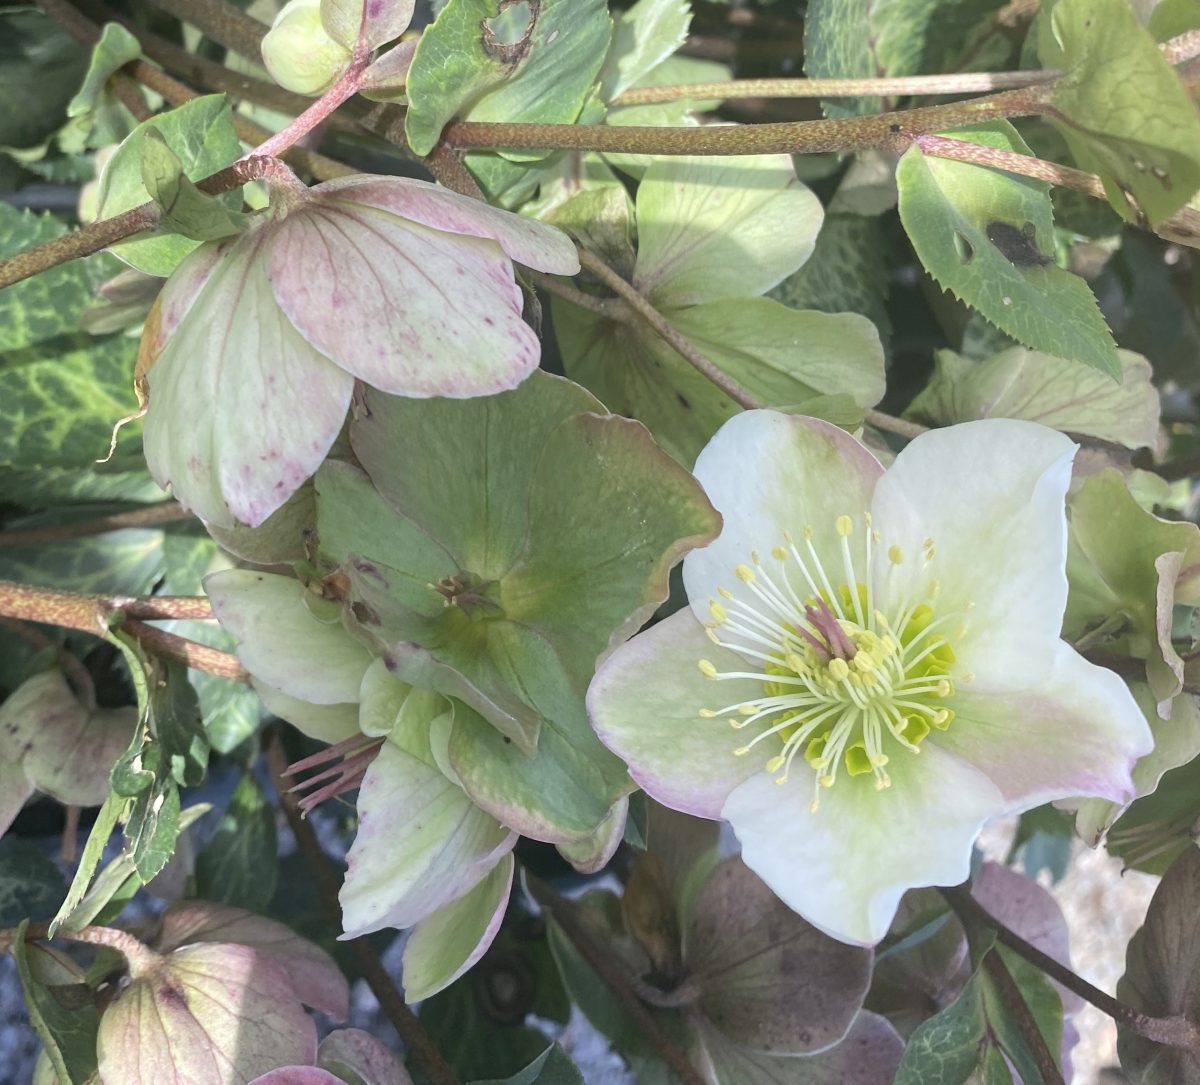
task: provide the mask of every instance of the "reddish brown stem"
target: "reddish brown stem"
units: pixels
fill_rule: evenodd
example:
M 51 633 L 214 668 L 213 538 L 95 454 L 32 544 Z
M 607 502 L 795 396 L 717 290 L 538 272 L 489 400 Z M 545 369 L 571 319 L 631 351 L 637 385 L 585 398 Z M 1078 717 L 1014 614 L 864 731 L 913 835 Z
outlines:
M 126 512 L 51 528 L 6 530 L 0 533 L 0 548 L 44 544 L 92 536 L 130 528 L 146 528 L 163 524 L 193 519 L 194 515 L 175 502 L 166 502 Z

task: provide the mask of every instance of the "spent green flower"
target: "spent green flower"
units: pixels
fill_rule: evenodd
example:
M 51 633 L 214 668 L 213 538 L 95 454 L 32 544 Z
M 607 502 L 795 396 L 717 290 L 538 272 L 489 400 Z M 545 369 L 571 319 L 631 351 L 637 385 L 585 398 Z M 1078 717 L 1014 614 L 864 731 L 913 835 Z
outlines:
M 692 814 L 729 820 L 742 843 L 744 860 L 783 900 L 817 927 L 845 941 L 869 944 L 881 939 L 906 888 L 959 883 L 967 877 L 973 841 L 986 821 L 1060 798 L 1087 794 L 1125 803 L 1133 796 L 1130 767 L 1153 744 L 1145 720 L 1119 677 L 1089 663 L 1059 638 L 1067 594 L 1065 500 L 1075 446 L 1061 434 L 1033 423 L 993 419 L 932 431 L 910 442 L 887 473 L 865 446 L 827 422 L 754 410 L 727 422 L 697 460 L 696 474 L 726 522 L 718 541 L 684 559 L 688 607 L 623 645 L 600 668 L 588 694 L 591 717 L 602 740 L 629 763 L 633 777 L 657 801 Z

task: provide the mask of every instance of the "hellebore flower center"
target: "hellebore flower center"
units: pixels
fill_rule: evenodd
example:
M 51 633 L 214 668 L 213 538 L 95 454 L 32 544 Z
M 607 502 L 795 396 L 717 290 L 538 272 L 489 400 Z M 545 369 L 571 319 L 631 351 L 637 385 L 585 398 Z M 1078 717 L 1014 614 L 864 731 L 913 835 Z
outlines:
M 763 696 L 715 709 L 701 709 L 701 718 L 726 717 L 737 732 L 757 725 L 757 734 L 732 752 L 737 756 L 773 751 L 765 766 L 780 785 L 788 784 L 794 760 L 800 752 L 815 774 L 812 813 L 819 809 L 821 789 L 833 787 L 843 765 L 849 777 L 871 776 L 877 791 L 891 786 L 886 767 L 897 750 L 916 755 L 931 729 L 947 730 L 954 718 L 952 668 L 957 660 L 951 642 L 965 636 L 969 602 L 962 612 L 936 613 L 940 584 L 932 575 L 922 592 L 890 598 L 886 581 L 908 558 L 898 544 L 890 545 L 883 593 L 875 592 L 869 573 L 873 548 L 884 544 L 868 513 L 864 515 L 866 569 L 860 578 L 849 542 L 856 526 L 849 515 L 838 516 L 830 529 L 839 537 L 843 567 L 830 575 L 813 544 L 814 528 L 805 527 L 799 542 L 789 534 L 771 553 L 777 569 L 771 573 L 756 552 L 734 572 L 755 600 L 751 603 L 722 587 L 709 603 L 708 639 L 762 665 L 762 671 L 719 672 L 709 660 L 699 660 L 700 671 L 710 679 L 748 678 L 763 682 Z M 933 570 L 937 546 L 928 537 L 917 560 Z M 972 676 L 964 673 L 957 680 L 968 683 Z

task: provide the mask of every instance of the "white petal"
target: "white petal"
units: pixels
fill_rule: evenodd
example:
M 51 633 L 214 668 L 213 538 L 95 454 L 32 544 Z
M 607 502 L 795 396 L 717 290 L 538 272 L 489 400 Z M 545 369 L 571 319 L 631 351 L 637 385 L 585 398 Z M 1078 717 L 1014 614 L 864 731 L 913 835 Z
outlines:
M 358 798 L 358 832 L 347 858 L 348 868 L 341 894 L 345 937 L 354 937 L 387 927 L 407 928 L 470 890 L 512 849 L 517 836 L 474 805 L 462 790 L 431 766 L 386 741 L 366 773 Z
M 903 891 L 913 887 L 959 884 L 969 875 L 972 845 L 984 822 L 1004 808 L 1004 798 L 983 773 L 927 743 L 918 756 L 899 750 L 889 766 L 893 786 L 876 792 L 869 777 L 841 778 L 830 788 L 821 791 L 819 812 L 811 813 L 812 776 L 794 769 L 789 784 L 778 786 L 771 774 L 758 773 L 733 791 L 722 812 L 743 845 L 742 858 L 795 912 L 832 937 L 854 944 L 873 945 L 886 934 Z
M 361 679 L 371 661 L 370 653 L 340 623 L 340 607 L 333 607 L 329 618 L 321 621 L 312 611 L 321 604 L 299 581 L 279 575 L 243 570 L 229 570 L 209 575 L 203 583 L 221 625 L 238 638 L 237 656 L 255 678 L 294 698 L 321 705 L 336 705 L 358 701 Z
M 961 640 L 946 626 L 962 672 L 974 673 L 978 689 L 1020 687 L 1046 673 L 1052 663 L 1045 650 L 1060 634 L 1067 593 L 1065 496 L 1076 446 L 1065 435 L 1031 422 L 991 418 L 928 432 L 909 443 L 877 486 L 871 511 L 882 541 L 875 553 L 875 585 L 880 602 L 924 597 L 935 579 L 940 588 L 935 607 L 938 616 L 959 614 L 968 627 Z M 905 556 L 901 565 L 891 565 L 887 550 L 898 545 Z M 921 549 L 928 538 L 933 540 L 934 558 L 926 562 Z
M 176 326 L 148 374 L 149 404 L 145 425 L 145 455 L 152 475 L 161 486 L 171 486 L 179 502 L 204 520 L 228 528 L 240 521 L 255 527 L 286 501 L 323 461 L 344 422 L 354 384 L 352 377 L 331 363 L 301 337 L 279 311 L 266 276 L 260 251 L 266 234 L 255 231 L 229 250 L 179 318 L 171 317 Z M 185 272 L 193 260 L 201 267 L 212 255 L 205 245 L 183 264 Z
M 588 691 L 588 710 L 593 725 L 602 742 L 629 765 L 631 776 L 650 796 L 667 807 L 716 820 L 729 793 L 750 774 L 761 771 L 767 755 L 735 757 L 732 751 L 742 743 L 725 718 L 700 718 L 700 709 L 716 710 L 762 694 L 761 682 L 744 680 L 713 681 L 702 676 L 697 666 L 700 659 L 707 658 L 720 670 L 739 670 L 745 667 L 741 658 L 712 644 L 689 610 L 683 609 L 617 648 L 598 670 Z
M 791 533 L 803 553 L 803 529 L 814 528 L 814 545 L 835 586 L 843 581 L 840 542 L 833 525 L 840 515 L 850 515 L 857 529 L 852 541 L 861 545 L 864 516 L 883 468 L 866 447 L 838 427 L 820 420 L 764 410 L 744 412 L 727 421 L 697 458 L 694 472 L 725 522 L 717 541 L 688 555 L 683 562 L 684 581 L 691 607 L 702 623 L 711 621 L 708 604 L 724 586 L 739 598 L 755 603 L 754 598 L 735 577 L 735 568 L 758 552 L 772 575 L 779 566 L 770 553 Z M 864 578 L 867 572 L 856 544 L 856 568 Z M 790 564 L 794 582 L 807 598 L 808 592 Z
M 991 693 L 960 685 L 950 704 L 956 715 L 948 730 L 930 736 L 929 741 L 980 768 L 1004 794 L 1008 810 L 1015 813 L 1053 800 L 1074 796 L 1093 796 L 1126 803 L 1134 797 L 1130 772 L 1135 761 L 1154 747 L 1148 723 L 1122 680 L 1114 672 L 1090 663 L 1062 641 L 1041 646 L 1051 670 L 1041 680 L 1019 689 Z

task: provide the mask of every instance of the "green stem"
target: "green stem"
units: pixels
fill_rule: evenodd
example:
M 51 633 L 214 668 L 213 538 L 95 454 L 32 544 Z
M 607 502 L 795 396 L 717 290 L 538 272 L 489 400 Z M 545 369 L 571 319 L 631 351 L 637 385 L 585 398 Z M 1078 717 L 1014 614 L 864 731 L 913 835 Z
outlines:
M 852 97 L 884 95 L 911 96 L 994 92 L 1051 82 L 1062 74 L 1056 70 L 989 72 L 865 79 L 794 79 L 778 78 L 740 79 L 718 82 L 629 88 L 609 104 L 616 107 L 668 102 L 684 99 L 701 100 L 710 99 Z

